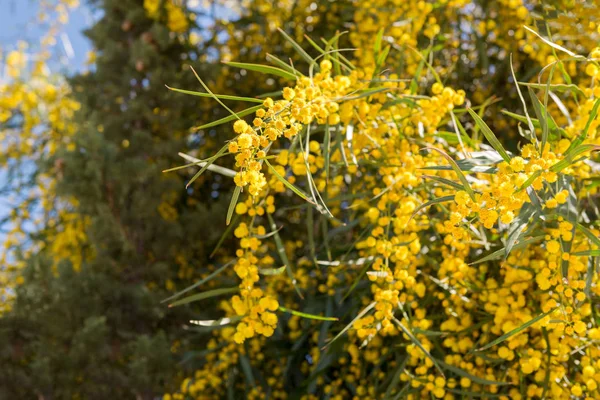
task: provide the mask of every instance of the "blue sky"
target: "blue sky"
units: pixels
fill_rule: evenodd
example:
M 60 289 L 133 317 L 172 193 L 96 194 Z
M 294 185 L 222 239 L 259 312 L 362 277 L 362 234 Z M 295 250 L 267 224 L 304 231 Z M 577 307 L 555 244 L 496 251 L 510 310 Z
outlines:
M 36 20 L 39 7 L 39 0 L 0 0 L 0 46 L 4 51 L 13 48 L 20 39 L 29 43 L 34 48 L 39 44 L 39 40 L 44 31 L 44 27 L 40 26 Z M 64 34 L 59 36 L 56 50 L 61 59 L 63 72 L 72 73 L 82 68 L 87 53 L 90 48 L 89 42 L 81 32 L 93 22 L 93 15 L 89 8 L 82 4 L 81 6 L 71 11 L 69 22 L 64 28 Z
M 36 17 L 39 11 L 38 0 L 0 0 L 0 50 L 7 51 L 14 49 L 19 41 L 25 41 L 30 44 L 32 51 L 39 47 L 39 41 L 46 29 L 37 22 Z M 89 8 L 83 5 L 71 12 L 69 21 L 64 27 L 63 32 L 58 38 L 58 43 L 55 49 L 57 63 L 50 64 L 59 73 L 73 74 L 82 69 L 91 46 L 89 42 L 82 32 L 87 27 L 92 25 L 93 15 Z M 8 199 L 0 199 L 0 219 L 6 216 L 10 209 Z M 0 170 L 0 185 L 6 180 L 5 171 Z M 0 243 L 3 239 L 3 234 L 0 229 Z

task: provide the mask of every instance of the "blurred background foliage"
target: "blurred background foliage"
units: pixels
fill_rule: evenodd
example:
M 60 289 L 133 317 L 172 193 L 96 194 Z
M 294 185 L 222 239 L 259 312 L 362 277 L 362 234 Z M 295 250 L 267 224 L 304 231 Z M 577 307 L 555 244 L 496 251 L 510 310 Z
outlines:
M 392 46 L 388 62 L 398 79 L 410 79 L 422 69 L 424 57 L 449 86 L 464 89 L 468 104 L 485 105 L 481 115 L 495 116 L 501 108 L 521 109 L 510 72 L 510 55 L 518 79 L 535 81 L 539 72 L 556 57 L 552 49 L 522 28 L 530 25 L 576 53 L 586 54 L 598 41 L 598 12 L 590 2 L 521 0 L 368 0 L 364 1 L 260 0 L 228 1 L 138 0 L 90 0 L 81 5 L 75 0 L 31 2 L 48 28 L 39 43 L 19 43 L 2 49 L 0 91 L 1 192 L 8 211 L 1 224 L 3 244 L 0 271 L 0 399 L 89 399 L 124 398 L 151 399 L 176 390 L 183 379 L 206 366 L 208 353 L 216 347 L 210 331 L 187 326 L 188 320 L 218 318 L 220 303 L 212 299 L 199 305 L 169 309 L 160 300 L 208 276 L 224 264 L 236 245 L 231 238 L 219 244 L 220 250 L 211 255 L 226 228 L 225 217 L 234 183 L 218 174 L 204 174 L 186 190 L 185 184 L 196 171 L 189 168 L 166 174 L 160 171 L 183 164 L 179 151 L 202 159 L 214 154 L 225 140 L 234 136 L 228 125 L 200 130 L 189 128 L 228 116 L 228 112 L 210 98 L 183 96 L 164 87 L 199 90 L 191 65 L 215 93 L 252 97 L 280 89 L 282 79 L 228 66 L 220 61 L 264 63 L 267 55 L 301 66 L 302 58 L 276 29 L 287 32 L 313 56 L 320 54 L 306 39 L 332 38 L 341 31 L 351 31 L 339 37 L 339 48 L 358 65 L 371 65 L 376 32 L 383 26 Z M 73 7 L 93 8 L 97 17 L 85 33 L 92 46 L 87 66 L 81 73 L 64 75 L 52 63 L 56 40 Z M 289 227 L 280 233 L 295 263 L 305 252 L 303 221 L 291 219 Z M 290 386 L 313 390 L 316 379 L 305 366 L 310 353 L 291 359 Z M 249 381 L 248 399 L 262 393 L 247 376 L 247 356 L 222 364 L 231 369 L 231 387 Z M 491 118 L 493 130 L 508 149 L 519 146 L 515 126 L 508 117 Z M 197 398 L 218 398 L 225 393 L 215 389 L 224 382 L 208 382 L 194 393 Z M 287 322 L 318 336 L 320 325 L 292 318 Z M 428 68 L 415 83 L 424 89 L 434 81 Z M 317 286 L 311 298 L 334 308 Z M 284 382 L 268 382 L 259 384 L 283 392 Z M 246 349 L 252 357 L 258 357 L 259 349 Z M 232 276 L 222 276 L 221 282 L 234 282 Z M 304 289 L 313 284 L 299 278 Z M 219 366 L 214 354 L 207 362 Z M 294 345 L 285 341 L 278 348 Z

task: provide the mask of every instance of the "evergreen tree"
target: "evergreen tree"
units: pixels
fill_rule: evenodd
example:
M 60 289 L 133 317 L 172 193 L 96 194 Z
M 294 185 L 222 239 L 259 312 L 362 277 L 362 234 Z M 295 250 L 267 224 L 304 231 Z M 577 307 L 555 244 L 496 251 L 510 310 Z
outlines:
M 196 191 L 193 196 L 187 195 L 182 177 L 176 174 L 166 175 L 160 171 L 180 162 L 177 153 L 188 146 L 188 128 L 197 116 L 199 103 L 165 89 L 164 84 L 190 88 L 195 77 L 182 65 L 199 55 L 184 36 L 175 34 L 169 29 L 165 18 L 150 19 L 140 0 L 103 0 L 92 3 L 103 11 L 103 16 L 87 33 L 97 52 L 96 70 L 73 78 L 71 83 L 81 108 L 77 115 L 78 130 L 74 137 L 75 149 L 62 148 L 41 170 L 58 177 L 57 195 L 70 201 L 70 210 L 81 223 L 85 245 L 72 250 L 83 254 L 80 271 L 69 261 L 57 262 L 51 251 L 53 236 L 40 232 L 39 243 L 47 242 L 38 254 L 27 261 L 24 284 L 18 288 L 13 312 L 3 318 L 1 331 L 3 375 L 0 379 L 0 398 L 88 399 L 129 398 L 151 399 L 164 392 L 166 384 L 173 382 L 176 358 L 171 349 L 173 342 L 184 333 L 179 322 L 190 318 L 185 311 L 169 311 L 161 302 L 179 281 L 189 282 L 218 235 L 205 228 L 215 224 L 223 211 L 207 190 Z M 207 212 L 214 206 L 219 212 Z

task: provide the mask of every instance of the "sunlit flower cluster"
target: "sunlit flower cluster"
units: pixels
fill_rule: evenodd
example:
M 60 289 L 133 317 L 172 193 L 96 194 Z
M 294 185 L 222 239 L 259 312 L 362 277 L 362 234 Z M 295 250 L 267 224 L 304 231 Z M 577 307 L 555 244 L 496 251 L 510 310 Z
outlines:
M 411 399 L 427 397 L 453 399 L 472 393 L 486 393 L 502 398 L 593 398 L 599 395 L 598 328 L 592 301 L 600 294 L 594 264 L 598 249 L 598 215 L 587 199 L 597 195 L 597 165 L 593 160 L 598 146 L 594 85 L 584 75 L 566 124 L 558 125 L 551 112 L 543 125 L 530 108 L 528 115 L 516 115 L 523 141 L 517 150 L 507 151 L 479 114 L 463 108 L 467 94 L 436 80 L 425 92 L 395 72 L 382 74 L 376 61 L 385 47 L 384 43 L 365 66 L 351 68 L 340 57 L 326 57 L 317 73 L 297 75 L 296 85 L 283 88 L 279 101 L 269 97 L 249 120 L 237 119 L 232 126 L 235 136 L 224 149 L 235 158 L 234 181 L 237 189 L 230 207 L 240 217 L 232 233 L 240 241 L 232 269 L 241 281 L 238 294 L 222 304 L 224 329 L 214 335 L 214 343 L 223 343 L 225 363 L 259 371 L 268 385 L 245 390 L 249 398 L 263 398 L 265 388 L 272 388 L 272 398 L 288 398 L 279 388 L 281 370 L 260 367 L 262 362 L 289 363 L 285 354 L 278 361 L 266 356 L 280 340 L 303 341 L 307 360 L 300 364 L 299 373 L 307 379 L 328 366 L 326 376 L 316 378 L 302 398 L 383 398 L 385 392 Z M 224 395 L 224 380 L 236 378 L 213 359 L 169 399 L 197 398 Z M 280 235 L 274 219 L 283 218 L 295 229 L 306 224 L 309 233 Z M 333 243 L 337 229 L 346 235 L 342 243 Z M 584 64 L 581 70 L 596 79 L 596 72 Z M 332 322 L 329 317 L 344 317 L 346 323 Z M 208 376 L 218 380 L 206 390 Z

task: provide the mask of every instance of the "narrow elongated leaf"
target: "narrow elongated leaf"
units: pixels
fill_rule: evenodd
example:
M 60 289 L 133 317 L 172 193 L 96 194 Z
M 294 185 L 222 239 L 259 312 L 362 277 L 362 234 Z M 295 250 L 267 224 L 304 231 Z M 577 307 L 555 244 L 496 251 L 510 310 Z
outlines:
M 162 303 L 167 302 L 180 296 L 194 289 L 211 280 L 222 272 L 236 261 L 236 259 L 233 259 L 219 268 L 211 274 L 192 285 L 165 299 L 160 302 Z
M 470 265 L 478 264 L 484 262 L 498 259 L 503 258 L 506 254 L 506 248 L 504 247 L 474 262 L 469 264 Z M 513 250 L 522 249 L 533 243 L 543 240 L 545 236 L 541 235 L 531 238 L 522 240 L 515 244 L 512 248 Z
M 235 214 L 232 221 L 233 221 L 226 229 L 224 233 L 222 234 L 213 251 L 211 252 L 210 257 L 211 258 L 214 256 L 221 246 L 225 239 L 226 239 L 237 224 L 237 222 L 240 216 L 237 214 Z
M 572 57 L 579 59 L 585 59 L 585 57 L 576 54 L 559 45 L 554 43 L 543 37 L 535 31 L 527 26 L 523 26 L 526 30 L 532 33 L 542 40 L 545 43 L 555 49 L 565 53 Z
M 510 157 L 500 142 L 495 135 L 491 130 L 487 124 L 471 109 L 467 109 L 467 110 L 490 144 L 500 155 L 507 163 L 510 163 Z
M 462 186 L 458 183 L 448 179 L 436 176 L 428 175 L 422 175 L 423 178 L 430 179 L 435 181 L 446 185 L 459 190 L 464 190 L 464 187 Z
M 340 319 L 333 317 L 328 317 L 317 315 L 301 312 L 293 310 L 280 306 L 279 309 L 280 311 L 292 314 L 293 315 L 305 318 L 317 320 L 328 321 L 337 321 Z
M 305 34 L 304 37 L 321 55 L 325 55 L 326 53 L 326 51 L 310 38 L 311 37 Z
M 187 188 L 197 179 L 208 169 L 209 169 L 214 162 L 216 160 L 222 156 L 224 155 L 224 154 L 227 150 L 228 146 L 224 145 L 216 154 L 208 159 L 207 160 L 204 165 L 190 180 L 186 185 L 186 189 Z
M 592 243 L 600 248 L 600 238 L 595 235 L 591 230 L 577 222 L 576 227 L 576 228 L 582 232 Z
M 341 302 L 345 301 L 348 297 L 353 291 L 359 283 L 364 275 L 365 275 L 367 271 L 371 264 L 372 263 L 365 263 L 364 267 L 361 270 L 350 287 L 347 292 L 342 299 Z
M 239 356 L 239 360 L 242 371 L 243 371 L 249 386 L 254 387 L 256 386 L 255 380 L 250 362 L 246 354 L 240 354 Z
M 195 96 L 202 97 L 207 97 L 212 98 L 217 97 L 218 99 L 227 100 L 240 101 L 260 103 L 262 104 L 263 100 L 255 98 L 235 96 L 225 95 L 218 95 L 200 92 L 186 90 L 170 87 L 165 85 L 168 89 L 173 91 Z
M 409 220 L 410 221 L 419 212 L 423 209 L 435 204 L 438 204 L 446 202 L 453 201 L 455 196 L 453 195 L 448 195 L 450 196 L 445 196 L 438 198 L 433 199 L 429 201 L 418 206 L 412 214 Z M 462 187 L 461 190 L 463 189 Z
M 238 201 L 239 196 L 242 188 L 240 186 L 236 186 L 233 193 L 228 210 L 226 220 L 226 225 L 229 225 L 236 206 Z
M 286 253 L 285 248 L 282 241 L 277 228 L 271 214 L 267 213 L 267 217 L 272 231 L 275 232 L 274 236 L 274 240 L 276 245 L 277 251 L 280 258 L 286 268 L 285 269 L 289 278 L 299 297 L 302 299 L 304 298 L 297 285 L 293 270 Z
M 371 88 L 360 92 L 354 95 L 347 97 L 346 97 L 342 100 L 346 101 L 355 100 L 362 98 L 371 96 L 375 94 L 384 92 L 392 90 L 392 88 L 388 87 L 374 87 L 376 88 Z
M 472 200 L 475 201 L 475 194 L 469 183 L 466 178 L 461 169 L 453 159 L 444 151 L 434 147 L 425 147 L 425 149 L 434 150 L 440 154 L 449 162 L 450 166 L 454 171 L 463 185 L 464 190 L 467 192 Z
M 536 171 L 527 179 L 517 191 L 518 192 L 519 192 L 526 189 L 531 185 L 532 185 L 535 180 L 540 176 L 541 176 L 542 172 L 543 171 L 540 170 Z
M 597 99 L 593 106 L 588 119 L 584 128 L 580 134 L 571 143 L 569 147 L 566 152 L 567 155 L 576 148 L 581 144 L 582 144 L 587 137 L 588 132 L 590 127 L 592 123 L 596 118 L 598 111 L 599 106 L 600 108 L 600 99 Z
M 224 108 L 233 116 L 235 116 L 235 118 L 240 119 L 240 117 L 232 110 L 223 103 L 210 89 L 199 76 L 193 67 L 189 66 L 197 79 L 208 93 Z
M 586 284 L 584 292 L 588 298 L 591 298 L 592 294 L 591 290 L 592 286 L 592 282 L 596 274 L 600 273 L 600 258 L 599 256 L 590 258 L 588 260 L 588 264 L 586 280 Z
M 552 313 L 555 309 L 551 310 L 541 314 L 522 325 L 499 337 L 481 348 L 474 350 L 478 352 L 483 351 L 496 345 L 504 341 L 513 336 L 522 332 L 526 329 L 533 325 L 544 318 L 548 315 Z
M 401 321 L 400 321 L 394 317 L 393 320 L 400 328 L 419 349 L 431 360 L 442 376 L 444 376 L 443 370 L 441 368 L 438 362 L 429 352 L 422 344 L 412 333 L 408 328 L 403 325 Z
M 331 138 L 330 127 L 328 122 L 325 126 L 324 136 L 323 143 L 323 156 L 325 163 L 324 167 L 326 175 L 326 181 L 329 182 L 330 168 L 330 154 Z
M 264 275 L 270 276 L 275 275 L 279 275 L 284 272 L 285 272 L 286 268 L 285 264 L 284 266 L 277 268 L 263 268 L 258 270 L 259 274 Z
M 519 85 L 529 87 L 536 89 L 545 89 L 549 88 L 551 90 L 555 92 L 563 92 L 572 91 L 584 96 L 584 93 L 577 85 L 573 84 L 543 84 L 539 83 L 519 82 Z
M 508 232 L 508 236 L 506 242 L 504 259 L 506 260 L 513 248 L 516 242 L 521 235 L 523 228 L 528 224 L 530 219 L 535 215 L 536 211 L 535 207 L 529 204 L 525 203 L 520 212 L 518 216 L 511 224 Z
M 278 76 L 288 79 L 292 80 L 296 80 L 297 77 L 294 74 L 282 69 L 275 67 L 266 65 L 246 63 L 234 62 L 224 62 L 226 65 L 238 68 L 245 69 Z
M 372 302 L 367 306 L 360 312 L 358 314 L 345 328 L 341 331 L 330 341 L 320 350 L 323 350 L 329 346 L 338 339 L 351 328 L 356 321 L 360 319 L 367 314 L 370 310 L 374 308 L 376 304 L 376 302 Z
M 255 112 L 264 107 L 261 105 L 257 105 L 244 110 L 239 112 L 235 115 L 231 115 L 209 123 L 193 128 L 195 130 L 200 130 L 209 128 L 221 125 L 228 122 L 233 121 L 238 119 L 238 117 L 242 117 L 246 116 Z
M 296 77 L 303 76 L 295 68 L 281 60 L 275 56 L 267 53 L 266 58 L 269 61 L 274 64 L 278 65 L 283 69 L 292 74 Z
M 502 113 L 520 122 L 524 123 L 528 123 L 528 121 L 527 117 L 511 112 L 507 110 L 501 110 Z M 530 130 L 533 128 L 540 128 L 541 126 L 539 120 L 538 120 L 534 118 L 529 118 L 530 122 L 531 120 L 531 125 Z
M 197 301 L 203 300 L 209 298 L 226 294 L 230 294 L 235 293 L 239 291 L 239 287 L 231 287 L 229 288 L 221 288 L 208 291 L 196 294 L 174 302 L 168 305 L 169 307 L 173 307 L 182 305 Z
M 569 167 L 576 162 L 579 161 L 576 157 L 580 155 L 588 152 L 600 150 L 600 146 L 591 144 L 583 144 L 573 149 L 566 154 L 564 159 L 554 165 L 549 169 L 553 172 L 558 173 L 564 169 Z
M 379 54 L 381 50 L 381 46 L 382 42 L 384 29 L 382 27 L 378 32 L 376 36 L 376 39 L 374 45 L 374 59 L 376 59 Z
M 596 249 L 594 250 L 589 250 L 572 253 L 572 255 L 577 256 L 600 256 L 600 249 Z
M 281 28 L 277 28 L 278 30 L 284 37 L 292 46 L 301 57 L 305 59 L 308 63 L 312 65 L 315 61 L 302 47 L 283 30 Z
M 314 202 L 310 200 L 306 194 L 292 184 L 286 179 L 278 173 L 276 169 L 265 159 L 265 162 L 275 177 L 280 181 L 287 187 L 300 197 L 306 201 L 312 204 L 316 204 Z
M 433 66 L 427 61 L 427 57 L 429 56 L 432 51 L 432 47 L 431 46 L 424 51 L 422 52 L 415 48 L 409 45 L 406 45 L 406 47 L 413 51 L 421 60 L 431 73 L 436 81 L 438 83 L 442 84 L 442 82 L 439 76 L 439 75 Z
M 510 385 L 510 383 L 501 382 L 488 380 L 488 379 L 481 378 L 471 374 L 464 370 L 453 365 L 447 364 L 440 360 L 437 361 L 441 367 L 455 374 L 469 379 L 474 383 L 482 385 L 493 385 L 497 386 Z
M 542 131 L 542 136 L 540 152 L 542 155 L 548 136 L 548 129 L 549 131 L 548 122 L 549 118 L 547 112 L 540 102 L 537 96 L 531 87 L 528 87 L 528 92 L 532 102 L 534 109 L 534 111 L 540 124 Z

